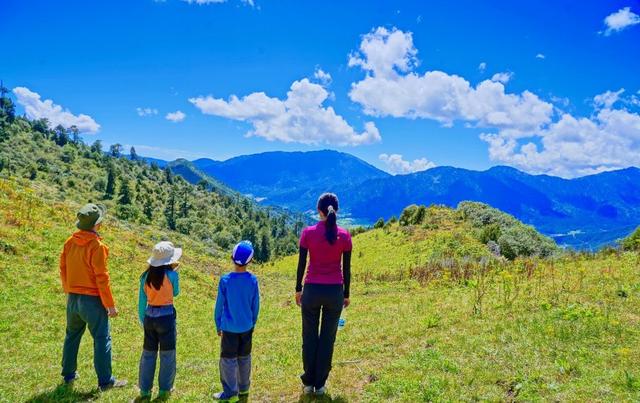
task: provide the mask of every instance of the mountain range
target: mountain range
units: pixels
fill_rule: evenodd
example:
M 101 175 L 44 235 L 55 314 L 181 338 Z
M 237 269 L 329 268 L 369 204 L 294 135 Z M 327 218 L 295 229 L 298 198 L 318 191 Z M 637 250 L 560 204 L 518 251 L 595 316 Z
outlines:
M 333 191 L 340 197 L 342 216 L 350 218 L 353 223 L 371 224 L 379 218 L 389 219 L 410 204 L 439 204 L 454 207 L 461 201 L 468 200 L 483 202 L 508 213 L 552 237 L 561 245 L 588 250 L 611 244 L 630 233 L 640 222 L 640 168 L 630 168 L 570 179 L 544 175 L 532 175 L 507 166 L 497 166 L 484 171 L 476 171 L 451 167 L 439 167 L 407 175 L 391 175 L 350 154 L 327 150 L 307 152 L 270 152 L 236 157 L 225 161 L 199 159 L 192 162 L 181 160 L 170 163 L 172 170 L 194 183 L 203 179 L 219 181 L 236 191 L 251 196 L 263 204 L 279 206 L 298 212 L 314 213 L 317 196 L 324 191 Z

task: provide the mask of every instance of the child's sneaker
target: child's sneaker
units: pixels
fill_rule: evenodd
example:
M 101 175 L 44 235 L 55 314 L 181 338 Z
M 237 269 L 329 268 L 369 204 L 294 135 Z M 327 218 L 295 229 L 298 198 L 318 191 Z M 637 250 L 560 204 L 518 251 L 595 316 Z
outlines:
M 165 390 L 160 390 L 158 395 L 158 399 L 162 401 L 165 401 L 169 399 L 172 393 L 172 390 L 167 391 Z
M 235 403 L 239 401 L 239 397 L 236 395 L 227 398 L 225 394 L 224 396 L 224 392 L 218 392 L 213 395 L 213 398 L 219 401 L 219 402 L 230 403 Z
M 116 388 L 121 388 L 125 387 L 128 383 L 127 380 L 119 380 L 115 379 L 105 385 L 99 386 L 99 387 L 101 391 L 105 391 Z
M 321 396 L 325 394 L 326 394 L 327 390 L 326 386 L 323 386 L 323 387 L 316 389 L 315 392 L 316 396 Z
M 140 393 L 138 397 L 135 401 L 138 402 L 149 402 L 151 399 L 152 395 L 151 391 L 146 392 L 144 391 L 140 391 Z
M 314 388 L 313 386 L 309 386 L 303 385 L 303 394 L 308 395 L 312 394 L 314 392 Z
M 247 390 L 245 391 L 240 391 L 238 395 L 241 397 L 248 396 L 250 392 L 251 391 Z

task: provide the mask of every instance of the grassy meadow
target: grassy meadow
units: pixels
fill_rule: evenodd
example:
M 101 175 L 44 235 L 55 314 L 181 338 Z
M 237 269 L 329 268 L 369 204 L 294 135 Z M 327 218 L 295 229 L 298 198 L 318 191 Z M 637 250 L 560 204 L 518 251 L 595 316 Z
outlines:
M 354 239 L 352 306 L 347 309 L 347 327 L 339 333 L 329 385 L 330 395 L 317 401 L 354 402 L 495 401 L 635 401 L 640 400 L 640 257 L 633 253 L 562 256 L 546 260 L 505 260 L 489 258 L 485 248 L 470 235 L 472 229 L 443 210 L 438 226 L 407 228 L 396 224 L 357 235 Z M 80 380 L 71 388 L 61 387 L 59 372 L 65 320 L 65 297 L 60 288 L 57 264 L 61 245 L 73 229 L 74 205 L 44 198 L 48 189 L 41 183 L 0 180 L 0 355 L 0 401 L 130 401 L 136 398 L 137 365 L 142 346 L 142 331 L 136 319 L 138 279 L 152 244 L 166 237 L 185 249 L 181 273 L 181 296 L 175 301 L 178 314 L 178 372 L 172 401 L 206 401 L 219 389 L 218 366 L 219 342 L 212 319 L 217 280 L 229 264 L 202 245 L 184 235 L 108 219 L 102 233 L 111 250 L 110 266 L 113 288 L 120 315 L 112 321 L 114 374 L 131 382 L 127 388 L 100 393 L 96 389 L 90 334 L 85 333 L 79 357 Z M 293 302 L 296 257 L 290 257 L 253 268 L 261 281 L 262 309 L 254 337 L 252 402 L 315 401 L 300 397 L 301 348 L 299 311 Z

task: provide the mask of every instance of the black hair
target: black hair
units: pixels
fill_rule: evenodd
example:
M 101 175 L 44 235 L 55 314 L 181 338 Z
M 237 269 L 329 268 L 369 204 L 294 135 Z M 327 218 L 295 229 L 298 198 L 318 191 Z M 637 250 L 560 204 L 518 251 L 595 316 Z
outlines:
M 150 265 L 145 272 L 147 275 L 145 282 L 145 284 L 157 290 L 161 289 L 164 279 L 166 270 L 173 270 L 173 267 L 171 265 L 153 266 Z
M 326 217 L 326 225 L 325 236 L 328 242 L 332 245 L 336 242 L 338 233 L 337 224 L 337 212 L 339 208 L 339 204 L 337 196 L 332 193 L 324 193 L 318 198 L 317 207 Z

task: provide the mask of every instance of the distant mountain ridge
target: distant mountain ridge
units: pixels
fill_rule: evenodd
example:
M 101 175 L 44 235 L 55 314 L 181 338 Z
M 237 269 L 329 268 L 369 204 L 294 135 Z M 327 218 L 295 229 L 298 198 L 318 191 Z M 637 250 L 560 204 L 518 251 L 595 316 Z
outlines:
M 249 194 L 266 204 L 283 206 L 298 211 L 305 211 L 314 208 L 315 201 L 320 193 L 358 184 L 366 180 L 387 178 L 391 175 L 349 154 L 328 150 L 304 152 L 270 152 L 236 157 L 225 161 L 218 161 L 207 159 L 199 159 L 192 162 L 194 167 L 226 184 L 233 189 L 245 194 Z
M 448 167 L 439 167 L 408 175 L 393 176 L 385 180 L 366 180 L 358 186 L 344 189 L 341 195 L 345 205 L 353 215 L 368 221 L 397 214 L 398 207 L 410 204 L 439 204 L 454 206 L 465 200 L 480 201 L 515 216 L 522 221 L 535 227 L 543 233 L 552 236 L 558 243 L 584 249 L 592 249 L 612 242 L 629 234 L 640 222 L 640 168 L 630 168 L 572 179 L 566 179 L 545 175 L 531 175 L 510 167 L 499 166 L 483 171 L 477 171 Z
M 408 204 L 439 204 L 454 207 L 460 202 L 467 200 L 483 202 L 510 214 L 556 240 L 559 244 L 584 249 L 593 249 L 611 243 L 627 235 L 640 224 L 640 168 L 630 168 L 570 179 L 544 175 L 531 175 L 508 166 L 496 166 L 484 171 L 477 171 L 443 166 L 411 174 L 393 176 L 349 154 L 325 150 L 309 152 L 273 152 L 241 156 L 224 161 L 205 159 L 196 160 L 191 163 L 192 168 L 216 179 L 240 193 L 251 195 L 264 204 L 275 205 L 301 212 L 311 212 L 319 194 L 325 191 L 335 191 L 340 197 L 343 217 L 349 215 L 356 223 L 371 224 L 380 217 L 387 219 L 400 213 Z M 183 169 L 177 163 L 175 169 Z

